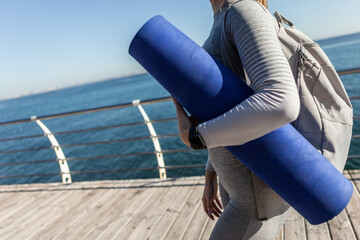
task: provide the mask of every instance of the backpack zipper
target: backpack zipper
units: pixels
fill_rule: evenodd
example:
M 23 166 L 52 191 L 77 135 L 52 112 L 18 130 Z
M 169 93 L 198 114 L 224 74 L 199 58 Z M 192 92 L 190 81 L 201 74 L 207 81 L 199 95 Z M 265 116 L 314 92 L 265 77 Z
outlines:
M 309 78 L 313 78 L 310 74 L 310 70 L 314 68 L 320 69 L 317 65 L 317 64 L 312 61 L 312 60 L 308 58 L 304 52 L 303 52 L 301 48 L 299 51 L 300 63 L 301 63 L 301 67 L 299 63 L 299 71 L 300 69 L 298 76 L 299 78 L 300 71 L 304 71 L 304 75 Z M 308 68 L 305 66 L 305 62 L 307 62 L 312 66 Z
M 306 63 L 304 62 L 307 61 L 311 64 L 311 68 L 309 68 L 309 70 L 313 68 L 314 67 L 318 69 L 320 69 L 317 65 L 317 64 L 312 61 L 312 60 L 308 58 L 304 52 L 300 49 L 299 51 L 300 59 L 302 63 Z

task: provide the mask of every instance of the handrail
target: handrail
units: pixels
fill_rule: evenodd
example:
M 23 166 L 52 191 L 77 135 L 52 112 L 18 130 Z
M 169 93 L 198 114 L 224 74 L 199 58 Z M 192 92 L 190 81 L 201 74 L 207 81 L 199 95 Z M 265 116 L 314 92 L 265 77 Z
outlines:
M 84 143 L 66 144 L 61 145 L 57 146 L 40 147 L 36 148 L 19 149 L 6 151 L 0 151 L 0 154 L 9 154 L 23 152 L 36 151 L 40 150 L 53 149 L 56 147 L 66 148 L 83 146 L 100 145 L 104 144 L 115 143 L 126 142 L 144 140 L 151 139 L 155 138 L 152 136 L 144 136 L 140 137 L 130 138 L 120 139 L 116 139 L 107 141 L 91 142 Z M 157 135 L 157 138 L 162 138 L 177 137 L 179 133 L 175 133 L 171 134 Z M 351 139 L 355 139 L 360 138 L 360 135 L 353 135 Z M 1 162 L 0 165 L 1 167 Z
M 124 154 L 108 155 L 99 156 L 85 157 L 67 158 L 68 161 L 78 161 L 87 160 L 102 159 L 106 159 L 120 157 L 136 156 L 153 155 L 159 153 L 155 151 L 151 151 L 153 152 L 149 152 L 131 153 Z M 187 149 L 177 149 L 175 150 L 163 150 L 160 152 L 165 153 L 169 153 L 186 152 L 195 151 L 197 150 Z
M 137 106 L 140 112 L 144 119 L 149 131 L 154 147 L 155 151 L 157 152 L 156 155 L 158 165 L 159 169 L 159 173 L 160 179 L 165 179 L 167 178 L 164 160 L 160 143 L 158 139 L 158 137 L 154 127 L 150 120 L 150 119 L 143 107 L 142 107 L 140 103 L 142 101 L 138 100 L 133 100 L 133 105 Z
M 92 131 L 96 131 L 108 129 L 125 127 L 132 126 L 141 125 L 145 125 L 147 121 L 141 121 L 143 122 L 138 122 L 123 124 L 112 125 L 101 127 L 83 129 L 67 131 L 59 132 L 54 132 L 51 134 L 56 135 L 61 135 L 86 132 Z M 12 141 L 17 140 L 21 140 L 30 138 L 45 137 L 46 137 L 46 134 L 38 134 L 36 135 L 32 135 L 16 137 L 3 139 L 0 139 L 0 142 Z M 151 123 L 157 123 L 177 120 L 177 118 L 164 118 L 166 119 L 150 120 Z
M 65 183 L 71 183 L 72 181 L 69 167 L 67 163 L 65 155 L 60 145 L 55 137 L 52 133 L 46 126 L 46 125 L 34 116 L 30 118 L 38 124 L 38 125 L 44 132 L 50 142 L 55 153 L 58 159 L 62 159 L 59 161 L 59 165 L 61 172 L 62 178 L 62 182 Z
M 101 111 L 119 109 L 134 106 L 134 102 L 130 102 L 126 103 L 120 104 L 100 107 L 81 110 L 55 114 L 42 116 L 37 116 L 37 119 L 42 120 L 46 120 L 61 117 L 76 115 L 88 113 L 100 112 Z M 171 97 L 165 97 L 161 98 L 152 99 L 141 101 L 141 104 L 144 105 L 161 102 L 167 101 L 171 100 Z M 4 122 L 0 123 L 0 126 L 29 122 L 33 121 L 30 116 L 30 118 L 23 119 L 11 121 Z
M 348 69 L 337 71 L 338 75 L 340 76 L 352 74 L 360 73 L 360 67 L 355 68 L 349 69 Z
M 194 168 L 204 168 L 206 164 L 191 164 L 189 165 L 176 165 L 161 167 L 154 167 L 140 168 L 120 169 L 103 170 L 93 171 L 74 171 L 70 173 L 73 175 L 85 174 L 104 173 L 124 172 L 139 171 L 157 170 L 164 169 L 173 169 Z M 43 174 L 36 174 L 18 175 L 0 176 L 0 179 L 15 178 L 35 177 L 40 176 L 58 176 L 62 174 L 60 173 L 45 173 Z
M 137 153 L 119 154 L 115 155 L 97 156 L 88 157 L 76 158 L 67 158 L 67 161 L 72 161 L 93 160 L 113 158 L 132 156 L 151 155 L 159 153 L 155 151 L 156 152 L 141 152 Z M 39 160 L 20 162 L 10 162 L 0 163 L 0 167 L 5 166 L 21 165 L 32 164 L 39 164 L 52 162 L 56 162 L 61 161 L 58 159 L 47 159 L 43 160 Z M 163 152 L 161 153 L 168 154 L 182 152 L 202 151 L 200 150 L 196 150 L 189 148 L 185 149 L 165 150 L 160 151 Z
M 8 154 L 21 152 L 25 152 L 42 150 L 49 149 L 53 149 L 57 147 L 65 148 L 81 146 L 97 145 L 113 143 L 125 142 L 141 140 L 152 139 L 154 138 L 151 136 L 144 136 L 142 137 L 131 138 L 123 139 L 118 139 L 106 141 L 94 142 L 83 143 L 69 144 L 59 145 L 55 146 L 43 147 L 34 148 L 20 149 L 5 151 L 0 151 L 0 154 Z M 175 134 L 158 135 L 157 137 L 160 138 L 175 137 L 179 135 L 177 133 Z

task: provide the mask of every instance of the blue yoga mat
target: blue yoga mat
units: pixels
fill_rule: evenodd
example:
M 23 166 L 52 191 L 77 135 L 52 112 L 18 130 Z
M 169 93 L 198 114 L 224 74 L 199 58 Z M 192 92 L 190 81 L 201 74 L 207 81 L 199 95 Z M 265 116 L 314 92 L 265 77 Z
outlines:
M 201 122 L 217 117 L 234 107 L 251 95 L 253 91 L 238 77 L 222 64 L 214 59 L 204 50 L 161 16 L 156 16 L 146 22 L 136 35 L 130 45 L 129 52 L 149 73 L 197 119 Z M 240 146 L 225 147 L 275 191 L 312 224 L 319 224 L 330 220 L 344 209 L 352 196 L 353 184 L 346 178 L 303 137 L 289 124 L 288 124 L 262 137 Z

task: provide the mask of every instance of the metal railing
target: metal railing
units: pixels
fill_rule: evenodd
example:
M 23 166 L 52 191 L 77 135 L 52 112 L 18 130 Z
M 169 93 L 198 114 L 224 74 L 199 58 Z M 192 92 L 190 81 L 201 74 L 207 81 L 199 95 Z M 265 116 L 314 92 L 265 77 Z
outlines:
M 337 71 L 338 75 L 340 76 L 353 74 L 360 73 L 360 68 L 351 68 L 353 69 L 349 69 Z
M 29 118 L 12 121 L 2 122 L 0 126 L 4 126 L 16 124 L 20 124 L 30 122 L 34 122 L 38 124 L 44 132 L 44 134 L 39 134 L 6 138 L 0 139 L 0 142 L 4 142 L 20 140 L 43 137 L 47 137 L 51 143 L 51 147 L 46 147 L 24 148 L 13 150 L 0 151 L 0 154 L 7 154 L 36 151 L 49 149 L 53 149 L 57 157 L 56 159 L 48 159 L 28 161 L 10 162 L 0 163 L 0 167 L 33 164 L 37 164 L 58 162 L 60 167 L 60 173 L 31 174 L 24 174 L 4 176 L 0 176 L 0 179 L 12 178 L 35 177 L 57 176 L 60 175 L 63 183 L 72 183 L 71 175 L 102 173 L 141 171 L 158 170 L 160 179 L 167 179 L 166 169 L 193 168 L 205 167 L 205 164 L 191 164 L 185 165 L 165 166 L 164 154 L 187 152 L 196 151 L 189 148 L 172 150 L 165 150 L 161 148 L 159 138 L 163 138 L 178 137 L 177 133 L 166 134 L 158 135 L 153 127 L 153 123 L 158 123 L 178 120 L 174 117 L 155 120 L 150 120 L 142 105 L 146 105 L 169 101 L 172 99 L 169 97 L 152 99 L 143 101 L 135 100 L 131 102 L 115 105 L 107 106 L 76 111 L 43 116 L 33 116 Z M 142 121 L 91 128 L 79 129 L 70 131 L 56 132 L 51 132 L 41 120 L 45 120 L 82 114 L 91 113 L 124 108 L 137 107 L 145 121 Z M 145 156 L 148 155 L 155 155 L 157 160 L 157 167 L 118 169 L 90 171 L 70 171 L 68 164 L 69 161 L 78 161 L 117 158 L 133 156 Z M 154 151 L 120 154 L 83 157 L 66 157 L 62 149 L 73 147 L 97 145 L 145 140 L 150 139 L 153 141 Z M 150 133 L 150 136 L 146 136 L 130 138 L 117 139 L 105 141 L 90 142 L 71 144 L 59 144 L 55 136 L 62 135 L 95 131 L 133 126 L 138 126 L 140 125 L 146 125 Z
M 25 148 L 13 150 L 0 151 L 0 154 L 10 154 L 15 153 L 37 151 L 47 149 L 53 149 L 57 157 L 56 159 L 48 159 L 27 161 L 11 162 L 0 162 L 0 167 L 57 162 L 60 168 L 60 173 L 25 174 L 0 176 L 0 179 L 12 178 L 35 177 L 47 177 L 61 175 L 63 183 L 72 183 L 72 175 L 104 173 L 113 173 L 137 171 L 141 171 L 158 170 L 160 179 L 167 179 L 166 169 L 194 168 L 205 167 L 205 164 L 196 164 L 165 166 L 164 154 L 187 152 L 196 151 L 189 148 L 170 150 L 165 150 L 161 148 L 159 138 L 163 138 L 178 137 L 177 133 L 164 134 L 158 135 L 153 127 L 153 123 L 157 123 L 175 121 L 175 117 L 154 120 L 150 120 L 147 114 L 142 106 L 163 102 L 170 101 L 171 97 L 152 99 L 143 101 L 137 100 L 121 104 L 88 109 L 42 116 L 33 116 L 29 118 L 12 121 L 2 122 L 0 126 L 4 126 L 31 122 L 35 122 L 43 130 L 44 134 L 39 134 L 4 138 L 0 139 L 0 143 L 5 142 L 36 138 L 42 137 L 46 136 L 52 145 L 48 147 Z M 51 132 L 42 121 L 45 120 L 77 115 L 104 111 L 124 108 L 137 107 L 143 117 L 144 121 L 90 128 L 79 129 L 75 130 L 58 132 Z M 154 151 L 97 156 L 83 157 L 66 157 L 62 149 L 64 148 L 97 145 L 101 145 L 113 143 L 134 142 L 151 138 L 154 147 Z M 148 155 L 155 155 L 157 162 L 157 167 L 146 167 L 140 168 L 118 169 L 87 171 L 71 171 L 67 163 L 71 161 L 78 161 L 117 158 L 133 156 L 145 156 Z M 116 139 L 105 141 L 87 142 L 71 144 L 64 144 L 60 145 L 55 136 L 96 131 L 133 126 L 138 126 L 140 125 L 146 125 L 151 135 L 131 138 Z M 360 73 L 360 68 L 350 69 L 338 72 L 339 75 L 344 75 Z M 351 155 L 347 159 L 360 159 L 360 155 Z M 360 96 L 350 97 L 351 100 L 359 100 Z M 360 135 L 353 135 L 352 138 L 356 139 L 360 138 Z M 360 116 L 354 116 L 354 119 L 360 119 Z

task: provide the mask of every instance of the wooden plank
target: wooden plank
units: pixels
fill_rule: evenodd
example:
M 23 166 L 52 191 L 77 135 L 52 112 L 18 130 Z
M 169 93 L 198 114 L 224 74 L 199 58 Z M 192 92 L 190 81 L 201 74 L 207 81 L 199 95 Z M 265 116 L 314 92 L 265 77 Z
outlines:
M 50 217 L 54 217 L 54 207 L 60 205 L 63 200 L 65 199 L 68 192 L 50 192 L 52 193 L 47 192 L 48 198 L 44 201 L 40 201 L 33 205 L 33 209 L 13 223 L 16 228 L 13 234 L 6 236 L 3 235 L 3 239 L 26 239 L 34 232 L 36 232 L 41 223 L 40 219 L 44 214 Z
M 191 194 L 194 190 L 196 185 L 199 184 L 199 178 L 190 178 L 183 181 L 182 182 L 184 186 L 182 186 L 180 191 L 177 196 L 171 204 L 166 210 L 165 214 L 161 218 L 161 219 L 154 228 L 150 234 L 147 239 L 152 240 L 156 240 L 163 239 L 167 234 L 169 230 L 186 203 Z M 200 181 L 203 181 L 202 177 Z
M 96 209 L 91 213 L 86 213 L 82 221 L 83 223 L 81 229 L 76 229 L 78 230 L 72 232 L 71 237 L 74 239 L 94 239 L 101 233 L 101 229 L 106 229 L 107 225 L 103 224 L 109 221 L 107 219 L 109 214 L 114 211 L 114 208 L 120 208 L 127 205 L 127 201 L 131 201 L 132 196 L 135 191 L 132 189 L 127 190 L 121 189 L 123 190 L 111 190 L 112 193 L 108 196 L 110 197 L 102 203 L 97 204 Z M 120 201 L 123 197 L 125 201 Z M 120 202 L 121 204 L 117 204 Z
M 134 197 L 139 196 L 139 191 L 135 189 L 125 190 L 121 191 L 117 190 L 114 192 L 112 201 L 102 207 L 100 215 L 95 216 L 97 220 L 91 224 L 87 224 L 91 227 L 81 235 L 81 233 L 78 239 L 95 239 L 99 237 L 102 233 L 107 231 L 112 222 L 116 220 L 120 216 L 122 215 L 123 209 L 129 205 L 129 202 L 133 201 Z
M 132 218 L 137 216 L 141 214 L 141 211 L 144 211 L 143 207 L 149 200 L 155 196 L 160 192 L 160 188 L 161 184 L 153 186 L 150 184 L 149 186 L 138 189 L 137 195 L 130 200 L 130 198 L 128 202 L 122 209 L 121 214 L 113 221 L 109 224 L 105 231 L 102 232 L 98 237 L 98 239 L 116 239 L 116 235 L 120 240 L 120 236 L 118 236 L 121 232 L 131 220 Z
M 72 226 L 76 224 L 82 218 L 83 214 L 87 214 L 90 219 L 92 214 L 96 209 L 96 205 L 106 194 L 110 190 L 102 190 L 98 189 L 93 192 L 89 194 L 89 197 L 83 197 L 81 202 L 77 206 L 76 208 L 70 208 L 66 211 L 64 213 L 61 217 L 56 228 L 50 229 L 50 231 L 46 233 L 47 239 L 54 239 L 61 238 L 64 236 L 71 236 L 71 233 L 73 230 Z M 56 227 L 56 223 L 55 224 Z
M 94 239 L 101 234 L 102 230 L 103 232 L 111 222 L 108 222 L 109 214 L 111 211 L 112 213 L 116 212 L 118 213 L 113 215 L 113 220 L 117 218 L 118 216 L 122 214 L 121 209 L 122 209 L 128 205 L 130 201 L 131 203 L 135 197 L 136 199 L 138 194 L 134 190 L 131 195 L 129 191 L 127 191 L 123 196 L 119 196 L 117 193 L 114 197 L 115 202 L 110 202 L 110 204 L 108 208 L 107 209 L 105 205 L 102 210 L 103 213 L 104 214 L 96 217 L 98 220 L 96 225 L 92 224 L 94 226 L 88 231 L 87 235 L 85 230 L 85 234 L 81 239 Z M 81 236 L 76 237 L 76 235 L 75 234 L 75 238 L 80 239 Z M 122 199 L 123 197 L 124 201 L 119 201 L 119 199 Z M 101 222 L 101 224 L 97 224 L 100 222 Z M 116 209 L 113 208 L 118 208 Z
M 306 227 L 307 240 L 327 240 L 331 239 L 330 233 L 329 230 L 328 225 L 327 223 L 323 223 L 318 225 L 311 225 L 309 222 L 305 221 Z
M 129 218 L 129 221 L 126 222 L 120 230 L 116 232 L 112 239 L 128 239 L 131 235 L 133 232 L 139 225 L 143 220 L 143 219 L 147 217 L 147 213 L 158 204 L 159 204 L 159 199 L 160 201 L 165 194 L 166 197 L 166 193 L 170 190 L 168 185 L 165 181 L 161 184 L 163 185 L 167 184 L 167 186 L 165 187 L 160 186 L 156 188 L 156 190 L 153 194 L 151 198 L 150 198 L 139 207 L 138 211 Z
M 208 240 L 210 237 L 213 230 L 218 219 L 213 220 L 209 218 L 207 219 L 207 223 L 200 239 L 201 240 Z
M 185 233 L 183 239 L 198 239 L 202 236 L 207 224 L 207 220 L 208 216 L 205 213 L 203 209 L 202 203 L 200 200 L 195 213 Z
M 48 214 L 38 214 L 37 218 L 36 227 L 28 236 L 28 238 L 33 239 L 50 238 L 53 233 L 59 228 L 62 228 L 63 224 L 71 217 L 74 210 L 79 208 L 84 205 L 88 202 L 92 202 L 95 198 L 97 192 L 101 192 L 97 189 L 93 188 L 90 190 L 72 190 L 66 191 L 65 199 L 58 203 L 54 203 L 48 207 Z
M 0 192 L 0 206 L 4 206 L 7 202 L 12 201 L 13 201 L 14 198 L 17 193 L 15 192 Z
M 0 234 L 4 235 L 4 231 L 8 231 L 9 228 L 14 222 L 19 220 L 20 217 L 22 219 L 32 215 L 30 214 L 34 212 L 34 207 L 43 203 L 44 201 L 49 202 L 56 193 L 49 195 L 45 192 L 36 192 L 32 193 L 18 193 L 16 198 L 7 205 L 1 207 L 0 214 L 0 222 L 3 222 L 0 226 Z M 21 200 L 17 199 L 17 198 L 24 198 Z
M 353 195 L 347 207 L 346 206 L 346 211 L 348 215 L 353 229 L 357 239 L 360 239 L 360 194 L 356 187 L 354 187 L 354 190 Z M 352 180 L 353 180 L 352 176 L 348 173 L 347 174 L 343 174 L 346 176 Z
M 99 191 L 99 195 L 95 201 L 95 199 L 88 204 L 87 205 L 83 205 L 79 208 L 78 208 L 76 212 L 72 217 L 69 222 L 64 225 L 66 226 L 62 226 L 62 231 L 58 232 L 53 238 L 58 239 L 67 239 L 72 238 L 73 234 L 78 231 L 82 231 L 86 227 L 87 219 L 88 221 L 90 217 L 90 220 L 97 221 L 98 219 L 92 217 L 93 213 L 95 215 L 98 210 L 98 207 L 100 207 L 112 197 L 112 192 L 107 189 L 105 190 L 97 190 Z
M 344 210 L 337 216 L 328 222 L 329 226 L 330 232 L 332 239 L 352 240 L 356 239 L 349 219 L 347 215 L 345 210 Z
M 143 219 L 136 225 L 138 226 L 133 226 L 133 232 L 129 235 L 128 239 L 130 240 L 147 239 L 148 236 L 155 227 L 167 210 L 169 205 L 176 199 L 177 195 L 181 188 L 179 187 L 168 187 L 168 188 L 163 196 L 159 196 L 154 206 L 148 210 L 143 214 Z
M 189 225 L 191 220 L 196 212 L 196 208 L 201 200 L 201 198 L 203 190 L 203 186 L 197 186 L 189 198 L 181 212 L 169 230 L 168 234 L 166 235 L 165 239 L 173 240 L 174 239 L 182 239 L 182 238 L 186 231 Z
M 285 240 L 306 240 L 305 223 L 305 221 L 303 217 L 293 209 L 290 210 L 293 211 L 289 213 L 289 216 L 286 222 L 285 221 L 284 232 Z
M 71 225 L 83 214 L 86 212 L 91 215 L 93 209 L 89 210 L 89 205 L 96 203 L 100 199 L 104 197 L 104 193 L 113 188 L 110 186 L 106 186 L 104 187 L 101 181 L 91 183 L 91 187 L 86 181 L 83 186 L 82 184 L 83 182 L 68 186 L 68 196 L 62 207 L 62 212 L 57 216 L 47 223 L 36 236 L 41 236 L 45 235 L 47 239 L 52 239 L 66 229 L 72 231 Z M 53 209 L 49 209 L 50 212 Z M 123 190 L 126 191 L 126 189 Z
M 360 170 L 358 169 L 354 170 L 348 170 L 349 175 L 350 174 L 352 181 L 353 182 L 355 187 L 356 187 L 358 192 L 360 192 Z
M 83 201 L 77 208 L 71 208 L 71 203 L 67 204 L 70 205 L 64 212 L 55 228 L 52 228 L 49 232 L 45 232 L 48 239 L 54 239 L 59 238 L 63 235 L 69 236 L 72 230 L 72 225 L 75 225 L 80 218 L 85 212 L 90 214 L 99 199 L 102 199 L 106 194 L 107 190 L 98 189 L 93 192 L 95 193 L 86 194 L 87 191 L 83 191 L 79 193 L 84 194 Z
M 16 214 L 16 212 L 23 212 L 23 209 L 25 209 L 32 204 L 33 201 L 37 201 L 37 199 L 43 197 L 45 194 L 45 192 L 22 192 L 14 195 L 13 198 L 9 199 L 9 201 L 3 203 L 3 204 L 0 209 L 0 222 L 4 222 L 8 217 L 14 214 Z
M 61 192 L 43 192 L 44 194 L 40 197 L 33 201 L 24 208 L 22 208 L 13 215 L 9 220 L 10 222 L 3 223 L 6 227 L 6 231 L 1 233 L 2 239 L 25 239 L 20 237 L 21 234 L 27 230 L 32 231 L 32 224 L 35 220 L 40 209 L 45 209 L 50 204 L 54 201 L 58 200 L 61 196 Z

